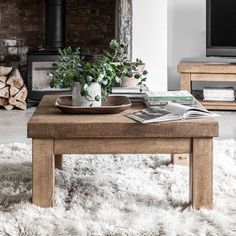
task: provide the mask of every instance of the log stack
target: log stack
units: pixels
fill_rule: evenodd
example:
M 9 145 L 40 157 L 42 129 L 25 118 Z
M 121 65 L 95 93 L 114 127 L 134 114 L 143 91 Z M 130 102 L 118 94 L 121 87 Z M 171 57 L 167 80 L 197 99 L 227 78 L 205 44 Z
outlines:
M 8 67 L 0 66 L 0 106 L 4 107 L 7 110 L 11 110 L 15 107 L 24 110 L 28 107 L 27 106 L 26 99 L 28 94 L 27 89 L 25 85 L 21 75 L 18 69 L 13 69 L 12 67 Z

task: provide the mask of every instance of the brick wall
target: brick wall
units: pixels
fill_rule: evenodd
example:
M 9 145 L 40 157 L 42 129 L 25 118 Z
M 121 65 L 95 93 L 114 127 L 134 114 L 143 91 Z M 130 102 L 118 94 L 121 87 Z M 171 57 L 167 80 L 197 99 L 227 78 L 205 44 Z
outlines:
M 25 66 L 26 62 L 26 55 L 29 50 L 34 50 L 43 46 L 44 32 L 44 0 L 13 0 L 9 1 L 0 1 L 0 64 L 19 66 Z M 101 53 L 104 48 L 106 48 L 109 42 L 115 36 L 115 0 L 67 0 L 66 21 L 66 40 L 67 46 L 77 47 L 80 46 L 84 54 L 91 54 L 95 55 Z

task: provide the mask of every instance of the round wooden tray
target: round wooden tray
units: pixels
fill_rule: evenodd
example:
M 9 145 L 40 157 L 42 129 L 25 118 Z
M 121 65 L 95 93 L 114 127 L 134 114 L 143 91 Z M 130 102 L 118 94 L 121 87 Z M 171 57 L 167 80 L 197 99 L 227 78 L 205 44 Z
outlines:
M 69 96 L 61 96 L 57 98 L 55 105 L 59 109 L 64 113 L 73 114 L 112 114 L 119 113 L 123 111 L 132 105 L 132 104 L 129 98 L 125 96 L 109 96 L 106 101 L 102 102 L 102 106 L 100 107 L 86 107 L 72 106 L 72 97 L 71 95 Z

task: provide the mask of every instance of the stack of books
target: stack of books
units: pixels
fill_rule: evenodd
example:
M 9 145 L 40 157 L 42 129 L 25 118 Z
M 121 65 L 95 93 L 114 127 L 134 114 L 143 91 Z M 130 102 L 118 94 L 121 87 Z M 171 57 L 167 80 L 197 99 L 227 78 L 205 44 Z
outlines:
M 216 88 L 218 87 L 205 87 L 203 90 L 203 100 L 206 101 L 234 101 L 235 99 L 235 95 L 234 88 L 232 87 Z
M 193 106 L 197 103 L 193 96 L 187 91 L 183 90 L 181 91 L 154 91 L 147 91 L 144 97 L 145 104 L 148 106 L 164 106 L 168 104 L 169 102 L 173 102 L 185 105 Z
M 110 96 L 125 96 L 129 97 L 132 102 L 143 102 L 145 94 L 148 90 L 149 90 L 147 86 L 138 86 L 136 87 L 113 87 Z

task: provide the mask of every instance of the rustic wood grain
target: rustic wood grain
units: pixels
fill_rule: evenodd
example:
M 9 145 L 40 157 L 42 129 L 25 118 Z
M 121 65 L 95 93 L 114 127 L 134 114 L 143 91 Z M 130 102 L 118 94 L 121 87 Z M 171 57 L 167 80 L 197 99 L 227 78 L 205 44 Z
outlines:
M 189 74 L 185 73 L 181 73 L 180 78 L 180 86 L 181 90 L 186 90 L 191 93 L 192 92 L 191 87 L 192 87 L 191 84 L 191 74 L 187 73 Z
M 6 85 L 6 84 L 0 81 L 0 89 L 4 88 Z
M 53 140 L 46 140 L 34 139 L 32 143 L 32 171 L 33 181 L 32 200 L 33 204 L 37 205 L 41 207 L 54 207 L 54 194 L 55 182 L 54 165 L 53 144 Z
M 205 63 L 207 64 L 201 63 L 180 63 L 178 66 L 178 72 L 183 73 L 201 73 L 212 74 L 210 73 L 217 74 L 236 74 L 236 65 L 230 64 L 215 64 Z
M 13 69 L 13 70 L 9 76 L 9 77 L 6 82 L 6 84 L 12 86 L 16 88 L 21 89 L 24 84 L 24 81 L 18 69 Z M 27 89 L 26 90 L 27 92 Z
M 189 161 L 190 156 L 189 154 L 183 153 L 181 154 L 172 154 L 171 159 L 172 164 L 176 165 L 189 166 L 190 159 Z
M 186 139 L 182 138 L 174 139 L 143 138 L 129 139 L 125 138 L 115 139 L 108 139 L 83 138 L 79 139 L 56 139 L 54 142 L 54 154 L 64 154 L 62 153 L 70 154 L 110 154 L 108 153 L 117 154 L 144 154 L 148 153 L 152 154 L 159 153 L 176 153 L 191 152 L 191 139 Z
M 123 115 L 145 108 L 140 104 L 135 104 L 129 109 L 119 114 L 93 115 L 69 115 L 61 113 L 54 105 L 57 96 L 45 96 L 37 109 L 28 123 L 28 138 L 81 138 L 85 137 L 100 138 L 150 138 L 157 137 L 164 138 L 174 138 L 179 137 L 183 138 L 198 137 L 211 137 L 218 136 L 218 123 L 216 119 L 212 118 L 199 119 L 157 123 L 143 125 Z
M 4 84 L 6 83 L 7 77 L 8 76 L 1 76 L 0 74 L 0 82 Z
M 55 168 L 62 170 L 63 168 L 63 155 L 55 155 Z
M 1 98 L 0 96 L 0 106 L 4 106 L 8 104 L 8 100 L 5 98 Z
M 199 209 L 202 207 L 207 208 L 213 208 L 213 139 L 209 138 L 210 139 L 204 138 L 193 138 L 193 151 L 192 156 L 190 160 L 190 200 L 194 209 Z
M 201 73 L 197 74 L 192 73 L 191 76 L 191 81 L 201 81 L 218 82 L 236 82 L 236 74 L 209 74 L 203 73 L 205 74 Z
M 0 66 L 0 76 L 6 76 L 12 71 L 12 67 L 8 67 Z
M 9 96 L 9 88 L 7 87 L 2 87 L 4 88 L 0 89 L 0 97 L 4 98 L 8 98 Z
M 13 105 L 7 104 L 8 105 L 4 105 L 4 108 L 8 111 L 12 110 L 14 107 Z
M 19 89 L 14 87 L 15 86 L 10 86 L 9 93 L 10 91 L 10 97 L 12 97 L 16 95 L 20 90 Z
M 16 98 L 12 97 L 14 98 L 9 98 L 8 100 L 9 104 L 14 106 L 22 110 L 26 110 L 27 108 L 27 103 L 24 101 L 18 101 Z
M 12 71 L 11 67 L 0 67 L 0 70 L 4 71 L 4 73 L 9 72 L 9 74 L 4 76 L 0 76 L 0 99 L 5 98 L 5 102 L 3 102 L 3 99 L 0 103 L 0 106 L 2 106 L 7 110 L 11 110 L 15 107 L 20 108 L 18 109 L 26 110 L 27 106 L 26 100 L 27 96 L 27 90 L 24 84 L 23 78 L 22 78 L 18 69 L 13 69 Z M 7 102 L 6 104 L 4 103 Z
M 210 110 L 236 110 L 236 101 L 228 102 L 221 102 L 205 101 L 201 101 L 201 102 L 204 106 L 205 107 Z

